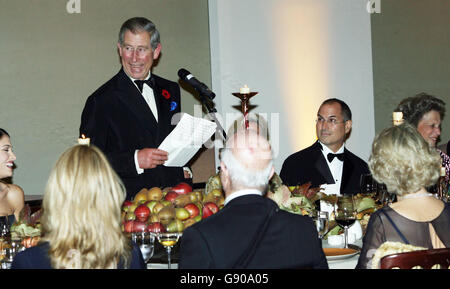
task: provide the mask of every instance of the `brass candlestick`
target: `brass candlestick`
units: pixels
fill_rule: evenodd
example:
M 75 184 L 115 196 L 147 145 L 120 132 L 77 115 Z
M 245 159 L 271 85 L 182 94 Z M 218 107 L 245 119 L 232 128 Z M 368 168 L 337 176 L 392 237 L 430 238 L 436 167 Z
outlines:
M 240 92 L 236 92 L 231 94 L 237 97 L 241 100 L 241 110 L 244 116 L 244 118 L 245 128 L 248 129 L 249 125 L 248 118 L 249 106 L 249 102 L 250 98 L 257 94 L 259 92 L 246 92 L 244 93 Z

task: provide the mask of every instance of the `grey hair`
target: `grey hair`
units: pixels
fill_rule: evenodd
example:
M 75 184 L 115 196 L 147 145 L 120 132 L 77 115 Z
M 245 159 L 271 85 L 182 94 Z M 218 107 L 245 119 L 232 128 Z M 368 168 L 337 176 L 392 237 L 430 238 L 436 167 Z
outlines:
M 263 170 L 252 171 L 244 167 L 234 156 L 230 149 L 224 148 L 221 153 L 221 160 L 227 168 L 231 179 L 232 185 L 234 187 L 242 186 L 252 188 L 257 188 L 263 190 L 267 187 L 273 166 L 272 158 Z
M 154 23 L 147 19 L 143 17 L 135 17 L 129 19 L 125 22 L 122 25 L 119 32 L 119 37 L 118 41 L 122 46 L 124 42 L 124 38 L 126 31 L 130 31 L 134 34 L 144 31 L 148 32 L 150 36 L 150 43 L 153 50 L 155 50 L 160 42 L 160 35 Z

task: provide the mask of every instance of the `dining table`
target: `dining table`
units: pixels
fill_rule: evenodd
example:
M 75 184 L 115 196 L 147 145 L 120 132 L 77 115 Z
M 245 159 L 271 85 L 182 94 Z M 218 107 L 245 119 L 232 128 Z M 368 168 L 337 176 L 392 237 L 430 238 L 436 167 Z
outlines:
M 337 256 L 326 256 L 329 267 L 329 269 L 354 269 L 357 264 L 359 256 L 359 252 L 362 247 L 362 239 L 359 239 L 349 246 L 358 250 L 358 252 L 353 254 Z M 156 241 L 155 242 L 154 255 L 150 260 L 147 265 L 147 269 L 168 269 L 167 253 L 164 247 Z M 179 251 L 179 242 L 172 248 L 171 257 L 171 269 L 178 269 Z M 322 240 L 322 248 L 343 248 L 343 245 L 329 245 L 327 240 Z

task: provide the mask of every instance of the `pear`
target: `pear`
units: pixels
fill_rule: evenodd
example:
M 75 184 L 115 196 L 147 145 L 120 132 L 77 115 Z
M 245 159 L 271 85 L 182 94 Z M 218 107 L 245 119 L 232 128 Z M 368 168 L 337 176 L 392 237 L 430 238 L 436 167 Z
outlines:
M 197 221 L 193 218 L 189 219 L 188 219 L 183 222 L 184 226 L 184 228 L 187 228 L 192 225 L 196 223 Z
M 170 232 L 182 232 L 184 229 L 184 225 L 182 221 L 178 219 L 176 219 L 172 221 L 166 226 L 167 231 Z
M 147 194 L 148 200 L 156 201 L 160 201 L 163 197 L 163 193 L 162 190 L 158 187 L 154 187 L 149 190 L 148 190 Z
M 176 219 L 176 214 L 175 209 L 172 205 L 168 205 L 170 206 L 163 207 L 157 214 L 160 220 L 160 222 L 164 225 L 162 226 L 167 226 L 169 223 L 175 219 Z
M 185 194 L 183 195 L 179 195 L 174 201 L 174 205 L 179 208 L 183 207 L 188 204 L 191 203 L 191 199 L 189 195 Z
M 183 208 L 175 208 L 176 216 L 176 218 L 183 221 L 189 218 L 190 216 L 190 215 L 187 209 Z

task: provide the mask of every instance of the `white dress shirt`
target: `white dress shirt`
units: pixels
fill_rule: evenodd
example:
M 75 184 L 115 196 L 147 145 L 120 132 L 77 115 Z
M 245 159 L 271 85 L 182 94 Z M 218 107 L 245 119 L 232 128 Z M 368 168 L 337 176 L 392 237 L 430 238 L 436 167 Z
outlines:
M 322 146 L 322 153 L 324 156 L 327 164 L 330 170 L 334 180 L 335 184 L 328 184 L 321 186 L 325 188 L 325 193 L 328 194 L 333 194 L 340 195 L 340 190 L 342 178 L 343 168 L 343 161 L 342 161 L 335 157 L 330 164 L 327 157 L 328 153 L 338 154 L 343 153 L 344 153 L 344 145 L 341 146 L 341 147 L 336 153 L 331 150 L 325 145 L 323 144 L 319 141 L 319 142 Z

